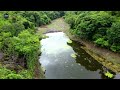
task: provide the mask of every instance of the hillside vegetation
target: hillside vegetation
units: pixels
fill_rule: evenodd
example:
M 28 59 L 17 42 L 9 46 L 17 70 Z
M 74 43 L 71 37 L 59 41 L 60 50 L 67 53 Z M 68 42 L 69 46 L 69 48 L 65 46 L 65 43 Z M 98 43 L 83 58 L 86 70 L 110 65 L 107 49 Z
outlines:
M 0 74 L 0 78 L 11 79 L 15 79 L 19 78 L 20 79 L 29 78 L 34 78 L 34 73 L 35 67 L 38 62 L 40 51 L 40 42 L 41 36 L 37 34 L 36 35 L 37 27 L 38 27 L 42 25 L 45 25 L 49 23 L 54 19 L 58 18 L 64 15 L 64 12 L 60 11 L 1 11 L 0 14 L 0 51 L 1 57 Z
M 107 48 L 108 49 L 114 52 L 116 52 L 120 53 L 120 12 L 118 11 L 70 11 L 66 12 L 66 13 L 64 17 L 66 22 L 69 23 L 70 27 L 71 27 L 70 31 L 72 34 L 77 36 L 83 39 L 85 39 L 93 42 L 97 45 L 101 47 Z

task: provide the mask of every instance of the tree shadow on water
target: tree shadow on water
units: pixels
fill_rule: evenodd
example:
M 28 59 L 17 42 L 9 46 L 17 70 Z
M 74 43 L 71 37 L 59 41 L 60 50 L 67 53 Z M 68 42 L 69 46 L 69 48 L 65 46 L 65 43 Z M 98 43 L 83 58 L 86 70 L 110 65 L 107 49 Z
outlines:
M 77 52 L 77 56 L 75 60 L 76 60 L 76 63 L 80 63 L 82 67 L 83 65 L 85 68 L 86 69 L 90 71 L 95 71 L 100 70 L 99 73 L 100 75 L 101 73 L 101 78 L 104 79 L 111 79 L 109 78 L 106 76 L 105 77 L 105 72 L 109 71 L 110 72 L 113 74 L 114 74 L 113 79 L 115 75 L 115 73 L 114 73 L 110 70 L 109 70 L 97 61 L 87 53 L 86 52 L 86 51 L 82 49 L 80 44 L 78 42 L 74 41 L 71 42 L 73 43 L 67 44 L 72 47 L 75 52 L 76 54 Z

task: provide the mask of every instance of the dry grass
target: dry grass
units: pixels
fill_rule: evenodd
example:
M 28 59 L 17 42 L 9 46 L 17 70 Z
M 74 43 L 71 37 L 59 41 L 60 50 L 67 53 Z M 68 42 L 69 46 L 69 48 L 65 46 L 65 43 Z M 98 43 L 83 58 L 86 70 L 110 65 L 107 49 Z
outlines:
M 69 29 L 69 25 L 66 23 L 65 23 L 63 18 L 59 18 L 54 20 L 48 25 L 46 25 L 39 27 L 37 33 L 41 33 L 41 34 L 45 33 L 49 31 L 64 31 L 68 29 Z

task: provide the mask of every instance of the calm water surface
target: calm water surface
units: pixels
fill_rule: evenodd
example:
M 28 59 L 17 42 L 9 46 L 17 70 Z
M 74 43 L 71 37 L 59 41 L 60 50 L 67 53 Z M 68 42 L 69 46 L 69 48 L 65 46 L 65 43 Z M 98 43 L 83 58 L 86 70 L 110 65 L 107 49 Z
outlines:
M 39 60 L 42 65 L 46 70 L 46 71 L 45 75 L 46 79 L 105 79 L 107 78 L 104 74 L 105 69 L 104 68 L 102 65 L 95 60 L 80 47 L 81 45 L 77 42 L 74 41 L 70 44 L 69 44 L 66 42 L 70 39 L 62 32 L 55 32 L 53 33 L 49 33 L 45 34 L 50 37 L 49 38 L 43 39 L 41 41 L 41 45 L 42 45 L 41 49 L 42 53 Z M 119 78 L 120 78 L 120 75 L 115 75 L 116 74 L 112 72 L 115 76 L 114 75 L 114 79 Z M 77 53 L 77 57 L 75 58 L 71 57 L 71 54 L 75 54 L 73 53 Z

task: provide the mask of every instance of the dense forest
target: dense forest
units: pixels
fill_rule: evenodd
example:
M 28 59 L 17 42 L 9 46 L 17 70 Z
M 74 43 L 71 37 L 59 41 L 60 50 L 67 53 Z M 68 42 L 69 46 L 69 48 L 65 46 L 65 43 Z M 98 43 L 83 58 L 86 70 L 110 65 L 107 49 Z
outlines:
M 60 11 L 52 11 L 48 12 L 44 11 L 1 11 L 0 14 L 0 52 L 5 55 L 3 60 L 1 60 L 0 71 L 0 78 L 5 79 L 15 79 L 19 78 L 23 79 L 28 78 L 34 78 L 34 74 L 35 64 L 37 63 L 39 54 L 40 54 L 40 42 L 41 36 L 36 33 L 37 27 L 41 26 L 42 25 L 49 24 L 52 20 L 60 17 L 64 15 L 64 12 Z
M 39 55 L 41 54 L 41 50 L 40 52 L 41 47 L 40 40 L 43 38 L 41 34 L 37 33 L 38 27 L 43 26 L 49 24 L 55 19 L 62 17 L 69 25 L 70 27 L 69 31 L 71 34 L 76 36 L 84 40 L 86 40 L 90 41 L 94 43 L 98 46 L 109 50 L 118 53 L 120 53 L 120 12 L 118 11 L 0 11 L 0 78 L 3 79 L 32 79 L 36 77 L 34 77 L 34 73 L 36 66 L 38 62 Z
M 69 23 L 71 28 L 70 31 L 71 33 L 80 37 L 80 38 L 88 40 L 93 42 L 97 45 L 111 50 L 114 52 L 118 52 L 119 54 L 120 50 L 120 12 L 118 11 L 73 11 L 75 12 L 70 11 L 66 13 L 64 17 L 67 23 Z

